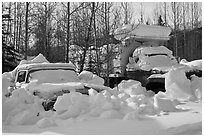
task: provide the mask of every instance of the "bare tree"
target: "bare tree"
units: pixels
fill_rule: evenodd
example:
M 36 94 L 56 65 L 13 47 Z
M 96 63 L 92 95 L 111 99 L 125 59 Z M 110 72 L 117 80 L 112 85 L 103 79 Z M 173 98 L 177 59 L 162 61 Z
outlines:
M 172 2 L 171 4 L 173 13 L 173 17 L 174 27 L 174 31 L 175 45 L 175 54 L 177 58 L 178 54 L 178 50 L 177 39 L 177 32 L 176 31 L 178 30 L 177 23 L 177 7 L 176 9 L 177 3 L 176 2 Z
M 29 2 L 26 2 L 26 9 L 25 22 L 25 54 L 24 59 L 28 60 L 27 59 L 27 54 L 28 40 L 28 14 L 29 6 Z
M 121 7 L 123 11 L 124 19 L 124 24 L 130 24 L 132 20 L 133 16 L 133 11 L 131 5 L 131 3 L 129 2 L 121 2 Z
M 70 2 L 67 2 L 67 38 L 66 36 L 67 42 L 67 47 L 66 52 L 67 50 L 66 55 L 66 62 L 69 62 L 69 44 L 70 30 Z
M 140 9 L 141 7 L 140 12 L 140 18 L 139 23 L 142 24 L 144 23 L 144 12 L 143 5 L 144 4 L 140 3 Z
M 92 2 L 91 13 L 91 14 L 89 22 L 88 30 L 86 31 L 88 31 L 86 36 L 85 39 L 85 46 L 83 54 L 82 60 L 81 64 L 82 63 L 80 67 L 80 72 L 82 72 L 84 68 L 84 65 L 87 51 L 89 46 L 90 38 L 91 29 L 92 25 L 94 12 L 95 4 L 96 3 Z

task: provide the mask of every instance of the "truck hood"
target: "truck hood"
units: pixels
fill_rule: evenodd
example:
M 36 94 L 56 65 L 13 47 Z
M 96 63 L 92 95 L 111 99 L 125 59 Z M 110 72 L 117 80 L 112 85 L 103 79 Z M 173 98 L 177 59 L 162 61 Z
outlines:
M 69 93 L 70 92 L 76 92 L 78 90 L 84 89 L 85 87 L 88 88 L 92 88 L 98 91 L 107 90 L 111 88 L 102 85 L 90 84 L 82 82 L 75 82 L 59 83 L 39 83 L 36 81 L 31 81 L 30 83 L 25 86 L 26 91 L 30 93 L 28 94 L 34 94 L 34 92 L 37 92 L 41 94 L 39 95 L 46 99 L 50 98 L 51 97 L 55 94 L 59 92 Z

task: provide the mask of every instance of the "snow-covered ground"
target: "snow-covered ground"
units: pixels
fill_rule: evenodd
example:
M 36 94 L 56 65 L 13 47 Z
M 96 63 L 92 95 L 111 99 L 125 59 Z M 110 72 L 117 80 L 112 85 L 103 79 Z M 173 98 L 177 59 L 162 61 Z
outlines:
M 78 80 L 71 83 L 64 82 L 63 84 L 50 83 L 46 87 L 47 91 L 42 85 L 46 83 L 40 83 L 42 92 L 48 94 L 56 90 L 68 88 L 68 89 L 72 88 L 71 92 L 58 97 L 54 106 L 55 111 L 45 111 L 42 105 L 43 99 L 33 95 L 31 91 L 35 89 L 35 80 L 26 86 L 18 90 L 14 90 L 12 95 L 9 99 L 4 96 L 7 92 L 8 86 L 13 85 L 15 72 L 4 73 L 2 76 L 2 100 L 2 130 L 3 134 L 54 134 L 85 135 L 89 134 L 100 135 L 116 135 L 161 134 L 165 135 L 170 134 L 194 134 L 192 135 L 202 134 L 202 78 L 193 75 L 191 80 L 189 80 L 184 76 L 184 70 L 175 68 L 168 72 L 165 79 L 166 93 L 160 92 L 157 94 L 142 87 L 140 82 L 132 80 L 122 81 L 118 86 L 113 89 L 103 86 L 104 81 L 99 77 L 89 72 L 83 72 L 77 76 Z M 82 95 L 81 93 L 75 92 L 75 87 L 80 87 L 86 84 L 92 84 L 92 87 L 103 89 L 104 90 L 99 93 L 91 87 L 88 92 L 89 95 Z M 30 62 L 34 63 L 37 59 L 37 63 L 44 62 L 45 60 L 42 55 L 40 55 Z M 34 75 L 40 78 L 44 78 L 43 72 L 41 75 Z M 20 64 L 29 63 L 29 62 L 24 61 Z M 75 77 L 73 75 L 69 77 Z

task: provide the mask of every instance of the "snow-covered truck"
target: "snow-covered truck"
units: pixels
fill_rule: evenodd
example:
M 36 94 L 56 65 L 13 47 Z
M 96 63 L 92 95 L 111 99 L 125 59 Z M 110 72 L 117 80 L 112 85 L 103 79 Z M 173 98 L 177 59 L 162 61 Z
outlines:
M 132 79 L 140 81 L 148 90 L 152 90 L 156 92 L 161 91 L 165 91 L 165 87 L 164 82 L 165 82 L 165 78 L 164 74 L 169 71 L 173 67 L 185 67 L 187 75 L 188 77 L 195 73 L 200 76 L 201 71 L 197 70 L 194 70 L 190 68 L 186 68 L 188 66 L 180 64 L 174 56 L 171 50 L 164 46 L 170 38 L 171 28 L 167 27 L 152 25 L 145 25 L 139 24 L 141 25 L 126 25 L 120 28 L 115 31 L 115 38 L 122 41 L 121 50 L 120 56 L 118 58 L 115 68 L 120 68 L 119 72 L 121 72 L 120 77 L 127 79 Z
M 13 74 L 14 78 L 14 84 L 8 88 L 9 90 L 8 94 L 6 96 L 9 98 L 14 92 L 14 94 L 18 94 L 17 92 L 21 90 L 23 94 L 24 90 L 29 95 L 41 98 L 43 101 L 42 105 L 46 111 L 52 109 L 58 97 L 71 92 L 77 92 L 81 93 L 85 95 L 88 95 L 89 91 L 87 90 L 92 89 L 93 89 L 98 92 L 102 91 L 103 90 L 109 89 L 109 87 L 104 86 L 104 80 L 90 72 L 86 72 L 86 71 L 83 72 L 78 75 L 75 70 L 75 66 L 71 63 L 51 63 L 47 62 L 42 54 L 39 54 L 33 61 L 27 62 L 25 61 L 17 66 L 16 69 L 11 72 Z

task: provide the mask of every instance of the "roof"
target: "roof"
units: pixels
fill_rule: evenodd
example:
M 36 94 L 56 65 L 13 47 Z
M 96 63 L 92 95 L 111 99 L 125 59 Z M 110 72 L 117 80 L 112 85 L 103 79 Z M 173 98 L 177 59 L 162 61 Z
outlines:
M 130 38 L 134 37 L 135 39 L 147 41 L 157 40 L 160 41 L 166 41 L 170 39 L 169 35 L 171 32 L 171 28 L 162 26 L 154 25 L 146 25 L 142 24 L 136 25 L 132 24 L 134 25 L 129 24 L 121 27 L 115 30 L 115 38 L 119 40 L 124 40 L 122 39 Z
M 71 63 L 34 63 L 32 64 L 25 64 L 18 66 L 18 70 L 26 70 L 41 69 L 60 69 L 58 68 L 65 69 L 70 69 L 75 71 L 75 66 Z

